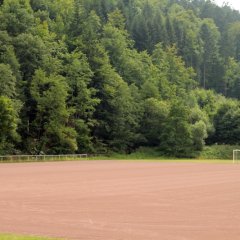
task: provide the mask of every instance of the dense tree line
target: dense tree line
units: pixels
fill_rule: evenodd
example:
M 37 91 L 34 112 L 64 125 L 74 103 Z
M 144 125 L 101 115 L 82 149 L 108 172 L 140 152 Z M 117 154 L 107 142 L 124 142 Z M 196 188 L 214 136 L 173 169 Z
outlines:
M 27 153 L 35 154 L 114 151 L 131 152 L 141 146 L 157 147 L 166 154 L 178 156 L 192 156 L 203 149 L 204 144 L 240 144 L 240 13 L 227 6 L 219 7 L 208 0 L 90 0 L 0 0 L 0 154 Z

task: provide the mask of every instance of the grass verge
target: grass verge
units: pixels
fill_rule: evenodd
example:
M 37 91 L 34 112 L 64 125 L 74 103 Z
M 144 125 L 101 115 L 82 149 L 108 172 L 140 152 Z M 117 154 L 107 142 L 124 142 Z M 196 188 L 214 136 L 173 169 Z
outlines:
M 118 158 L 112 157 L 103 157 L 105 158 L 94 157 L 87 160 L 113 160 L 118 161 L 137 162 L 153 162 L 172 163 L 200 163 L 225 164 L 232 164 L 232 160 L 228 159 L 188 159 L 170 158 L 149 158 L 145 159 L 135 158 L 124 158 L 116 157 Z
M 33 159 L 27 160 L 29 159 L 11 160 L 0 160 L 0 163 L 7 163 L 30 162 L 44 162 L 67 161 L 73 161 L 106 160 L 120 160 L 137 161 L 135 160 L 142 161 L 150 161 L 173 162 L 187 162 L 198 163 L 202 162 L 209 163 L 232 163 L 232 153 L 233 149 L 240 149 L 240 146 L 222 145 L 214 145 L 212 146 L 206 146 L 203 151 L 198 153 L 195 158 L 183 158 L 185 159 L 175 158 L 170 156 L 166 156 L 156 148 L 152 148 L 142 147 L 130 154 L 125 154 L 113 153 L 106 155 L 102 154 L 94 157 L 90 157 L 78 159 L 74 158 L 53 158 L 42 160 Z
M 42 237 L 30 236 L 20 236 L 9 234 L 0 234 L 0 240 L 59 240 L 61 239 L 51 238 Z

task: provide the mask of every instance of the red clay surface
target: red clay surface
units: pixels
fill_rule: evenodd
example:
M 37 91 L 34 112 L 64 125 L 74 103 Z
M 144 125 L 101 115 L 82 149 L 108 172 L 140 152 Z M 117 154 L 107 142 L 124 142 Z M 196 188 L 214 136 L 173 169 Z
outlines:
M 88 161 L 84 162 L 33 163 L 21 164 L 0 164 L 0 232 L 33 235 L 64 237 L 69 239 L 92 240 L 235 240 L 240 239 L 240 165 L 173 163 L 147 162 L 101 161 Z

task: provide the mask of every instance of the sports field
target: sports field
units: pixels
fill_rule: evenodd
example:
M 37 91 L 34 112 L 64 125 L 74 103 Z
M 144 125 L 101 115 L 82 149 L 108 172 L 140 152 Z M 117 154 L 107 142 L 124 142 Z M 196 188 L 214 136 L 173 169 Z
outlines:
M 0 233 L 13 233 L 19 235 L 30 235 L 85 240 L 204 240 L 235 240 L 240 239 L 240 164 L 226 164 L 157 162 L 111 161 L 92 161 L 12 164 L 0 164 Z

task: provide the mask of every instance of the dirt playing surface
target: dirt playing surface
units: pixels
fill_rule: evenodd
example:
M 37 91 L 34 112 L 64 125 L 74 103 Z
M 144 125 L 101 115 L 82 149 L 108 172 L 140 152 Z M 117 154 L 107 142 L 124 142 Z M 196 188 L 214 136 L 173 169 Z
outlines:
M 240 165 L 222 164 L 165 163 L 155 162 L 100 161 L 99 161 L 84 161 L 80 162 L 38 163 L 14 164 L 0 164 L 0 232 L 33 235 L 63 237 L 70 239 L 89 240 L 236 240 L 240 239 Z

